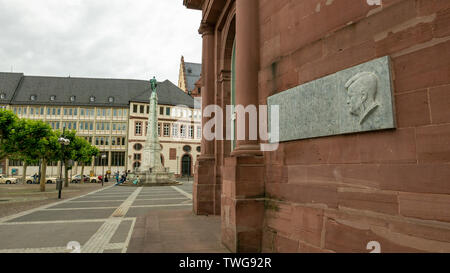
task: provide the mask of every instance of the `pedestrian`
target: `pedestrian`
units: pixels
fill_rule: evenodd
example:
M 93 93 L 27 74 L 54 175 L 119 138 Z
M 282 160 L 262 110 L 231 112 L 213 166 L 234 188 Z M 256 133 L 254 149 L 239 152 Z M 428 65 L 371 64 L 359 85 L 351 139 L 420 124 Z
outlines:
M 119 177 L 120 175 L 118 171 L 115 173 L 116 182 L 119 183 Z

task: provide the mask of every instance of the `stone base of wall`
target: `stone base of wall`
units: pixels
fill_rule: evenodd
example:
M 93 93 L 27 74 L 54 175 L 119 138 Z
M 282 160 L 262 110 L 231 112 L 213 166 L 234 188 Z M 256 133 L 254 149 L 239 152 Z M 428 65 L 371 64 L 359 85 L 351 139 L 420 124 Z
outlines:
M 195 215 L 218 215 L 220 212 L 220 210 L 216 212 L 215 205 L 215 194 L 216 182 L 214 170 L 215 168 L 215 162 L 214 158 L 199 158 L 196 165 L 196 172 L 194 184 L 193 189 L 193 207 Z
M 222 242 L 230 251 L 240 253 L 250 253 L 261 252 L 262 248 L 262 231 L 264 215 L 264 158 L 261 156 L 238 156 L 225 159 L 225 163 L 223 169 L 222 206 Z

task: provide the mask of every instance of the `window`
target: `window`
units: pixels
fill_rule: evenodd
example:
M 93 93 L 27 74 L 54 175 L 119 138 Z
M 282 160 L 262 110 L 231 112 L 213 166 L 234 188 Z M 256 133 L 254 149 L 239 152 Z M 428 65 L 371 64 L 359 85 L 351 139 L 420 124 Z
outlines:
M 171 115 L 171 109 L 172 108 L 168 107 L 166 109 L 166 115 L 169 116 Z
M 108 100 L 109 103 L 113 103 L 114 101 L 114 97 L 109 97 Z
M 180 128 L 180 136 L 183 138 L 187 137 L 186 136 L 186 125 L 181 125 Z
M 113 152 L 111 153 L 112 159 L 111 165 L 115 167 L 120 167 L 125 166 L 125 152 Z
M 95 102 L 96 99 L 95 96 L 91 96 L 90 98 L 90 102 Z
M 0 99 L 4 100 L 5 98 L 6 100 L 6 94 L 5 93 L 1 93 L 0 95 Z
M 164 107 L 160 107 L 160 115 L 164 115 Z
M 170 124 L 164 124 L 164 133 L 163 131 L 164 137 L 170 137 Z
M 161 137 L 161 123 L 158 123 L 158 136 Z
M 173 124 L 172 127 L 172 136 L 174 137 L 178 137 L 178 131 L 179 125 L 177 124 Z
M 150 111 L 149 108 L 151 107 L 147 106 L 147 113 L 146 111 L 147 115 Z
M 197 147 L 196 149 L 199 154 L 201 151 L 201 146 L 197 146 Z
M 140 162 L 142 155 L 140 154 L 134 154 L 134 160 L 139 160 Z
M 82 108 L 80 111 L 80 115 L 83 116 L 85 115 L 85 110 Z
M 56 96 L 55 95 L 51 95 L 50 97 L 50 101 L 55 101 L 56 100 Z
M 136 122 L 135 125 L 135 135 L 142 135 L 142 122 Z
M 61 108 L 57 108 L 57 114 L 58 116 L 61 115 Z
M 34 108 L 30 108 L 30 115 L 34 115 Z
M 197 139 L 201 139 L 202 137 L 202 135 L 201 126 L 197 126 Z
M 71 102 L 75 102 L 76 100 L 76 96 L 71 96 L 70 99 Z
M 142 150 L 143 146 L 143 145 L 139 143 L 134 145 L 134 150 L 138 151 Z
M 117 109 L 114 109 L 113 112 L 113 116 L 116 117 L 117 115 Z
M 137 113 L 138 111 L 138 106 L 134 104 L 133 107 L 133 113 Z
M 31 101 L 35 101 L 36 99 L 36 95 L 31 95 L 30 98 Z
M 144 105 L 141 105 L 140 108 L 140 113 L 144 113 L 144 107 L 145 109 Z
M 140 168 L 141 164 L 140 162 L 136 162 L 133 164 L 133 168 L 136 169 Z
M 109 165 L 109 153 L 107 152 L 101 152 L 95 159 L 95 166 L 105 166 L 105 167 Z M 104 158 L 101 156 L 103 155 L 107 156 Z
M 194 137 L 194 126 L 189 126 L 189 138 L 193 139 Z
M 183 147 L 183 151 L 187 153 L 190 153 L 192 149 L 191 146 L 187 145 Z

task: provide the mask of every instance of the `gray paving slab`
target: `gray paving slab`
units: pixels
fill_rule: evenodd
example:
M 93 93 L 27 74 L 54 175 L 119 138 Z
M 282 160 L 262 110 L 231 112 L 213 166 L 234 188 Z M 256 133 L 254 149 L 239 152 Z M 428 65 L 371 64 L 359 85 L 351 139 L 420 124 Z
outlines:
M 105 201 L 125 201 L 127 199 L 127 195 L 126 197 L 92 197 L 91 196 L 87 197 L 79 198 L 72 201 Z
M 0 249 L 10 249 L 33 248 L 60 247 L 65 247 L 71 241 L 77 241 L 82 245 L 86 243 L 89 239 L 100 227 L 104 223 L 98 222 L 86 223 L 48 224 L 6 225 L 0 225 Z
M 113 236 L 110 241 L 110 243 L 125 243 L 129 234 L 131 227 L 133 221 L 129 220 L 125 221 L 123 221 L 119 226 L 117 230 Z
M 73 220 L 102 219 L 109 218 L 116 209 L 117 208 L 111 209 L 103 209 L 81 210 L 72 209 L 74 210 L 56 210 L 46 211 L 46 210 L 34 212 L 30 214 L 17 218 L 13 219 L 7 222 L 25 222 L 48 221 Z
M 154 205 L 166 205 L 181 204 L 185 204 L 185 202 L 190 201 L 192 200 L 185 198 L 187 199 L 173 200 L 136 200 L 133 204 L 132 206 Z
M 106 201 L 104 202 L 69 202 L 51 207 L 48 209 L 56 209 L 75 208 L 87 208 L 106 207 L 118 207 L 124 202 L 120 201 Z
M 174 198 L 179 198 L 184 197 L 186 196 L 179 194 L 174 194 L 170 195 L 139 195 L 137 198 L 137 200 L 154 199 Z
M 176 206 L 158 207 L 134 208 L 130 208 L 125 217 L 136 217 L 141 216 L 146 214 L 150 211 L 158 210 L 162 211 L 167 210 L 179 210 L 181 209 L 192 210 L 192 206 L 180 205 Z

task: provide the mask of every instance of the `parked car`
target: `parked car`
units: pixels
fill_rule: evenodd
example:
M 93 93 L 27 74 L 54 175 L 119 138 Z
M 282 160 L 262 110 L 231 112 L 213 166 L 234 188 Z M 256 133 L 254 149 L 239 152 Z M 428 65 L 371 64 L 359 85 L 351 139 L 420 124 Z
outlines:
M 27 184 L 39 184 L 40 182 L 39 178 L 36 178 L 36 180 L 34 180 L 33 176 L 26 176 L 26 180 L 25 180 Z M 47 177 L 46 180 L 46 184 L 56 184 L 56 182 L 57 178 L 53 177 Z
M 81 183 L 83 181 L 84 183 L 88 183 L 90 180 L 88 176 L 84 175 L 81 178 L 81 175 L 76 175 L 72 176 L 71 184 L 72 183 Z
M 97 181 L 95 177 L 91 177 L 84 175 L 83 174 L 83 179 L 84 183 L 96 183 Z M 82 180 L 80 175 L 76 175 L 72 177 L 71 183 L 81 183 Z
M 19 178 L 9 177 L 5 177 L 4 175 L 0 175 L 0 184 L 17 184 Z

